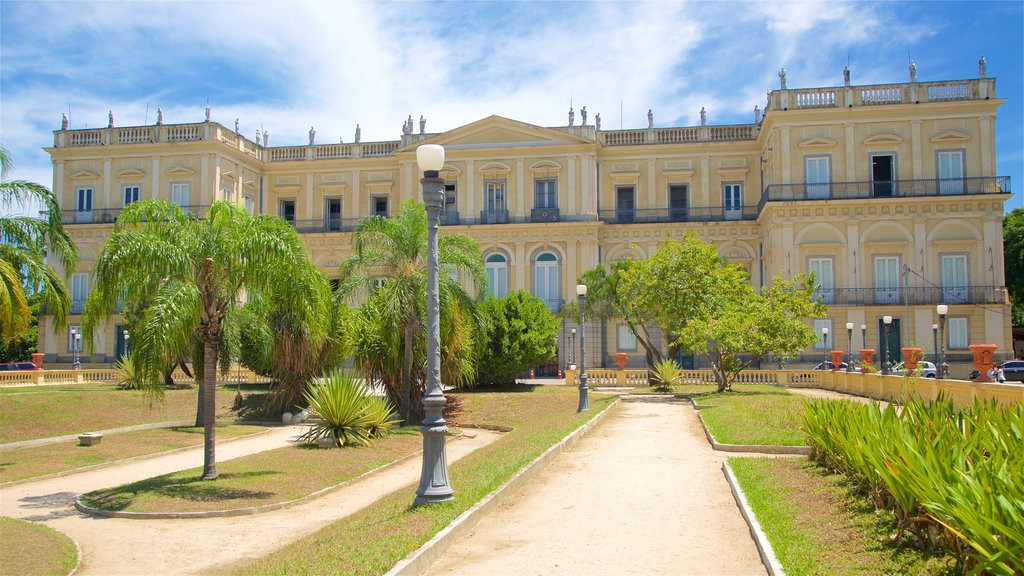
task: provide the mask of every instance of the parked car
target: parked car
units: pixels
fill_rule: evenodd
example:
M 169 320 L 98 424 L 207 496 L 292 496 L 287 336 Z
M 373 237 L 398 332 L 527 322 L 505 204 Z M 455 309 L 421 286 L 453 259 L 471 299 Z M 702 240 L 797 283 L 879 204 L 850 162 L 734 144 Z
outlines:
M 917 364 L 917 368 L 920 377 L 933 378 L 937 378 L 937 368 L 933 362 L 920 360 Z M 892 370 L 892 374 L 904 376 L 906 370 L 904 363 L 900 362 L 893 366 Z
M 825 370 L 829 371 L 833 370 L 834 364 L 830 361 L 826 361 L 821 363 L 820 363 L 813 368 L 813 370 Z M 848 367 L 847 362 L 841 362 L 839 369 L 841 371 L 846 371 Z
M 31 370 L 36 370 L 40 369 L 34 363 L 30 362 L 10 362 L 8 363 L 0 363 L 0 371 L 8 371 Z
M 1024 382 L 1024 360 L 1012 360 L 1001 363 L 1000 367 L 1002 368 L 1005 377 L 1007 381 L 1019 381 Z

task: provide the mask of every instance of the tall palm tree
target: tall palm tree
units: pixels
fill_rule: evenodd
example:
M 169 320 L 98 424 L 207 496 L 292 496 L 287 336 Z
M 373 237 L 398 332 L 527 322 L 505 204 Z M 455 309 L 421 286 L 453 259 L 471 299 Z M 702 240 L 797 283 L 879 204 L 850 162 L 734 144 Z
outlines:
M 66 279 L 74 270 L 78 252 L 62 226 L 62 214 L 56 198 L 50 190 L 39 184 L 21 180 L 7 180 L 8 175 L 13 166 L 9 153 L 0 147 L 0 341 L 8 342 L 12 336 L 25 333 L 29 327 L 30 313 L 25 294 L 26 289 L 33 293 L 40 293 L 47 313 L 53 315 L 58 329 L 64 325 L 70 310 L 71 297 L 61 277 L 46 261 L 48 250 L 64 269 Z M 39 203 L 45 215 L 44 219 L 26 216 L 6 215 L 18 204 L 32 204 Z
M 403 364 L 401 388 L 397 404 L 402 419 L 407 422 L 410 416 L 412 380 L 414 369 L 414 349 L 425 308 L 426 265 L 428 232 L 425 206 L 411 198 L 401 204 L 397 218 L 370 217 L 362 220 L 353 234 L 353 254 L 341 266 L 339 293 L 346 295 L 357 294 L 359 288 L 372 289 L 376 280 L 386 279 L 373 303 L 380 311 L 376 318 L 394 318 L 402 328 Z M 441 270 L 439 281 L 442 298 L 450 297 L 459 302 L 473 302 L 458 293 L 466 294 L 445 271 L 457 270 L 471 274 L 479 298 L 484 292 L 487 282 L 479 246 L 469 236 L 462 234 L 445 234 L 438 237 L 438 259 Z
M 179 206 L 160 200 L 151 200 L 128 205 L 118 218 L 111 235 L 99 253 L 94 272 L 96 284 L 86 304 L 83 327 L 86 342 L 90 344 L 94 333 L 121 298 L 128 303 L 153 297 L 133 337 L 133 345 L 150 372 L 157 370 L 168 350 L 181 350 L 181 341 L 196 340 L 202 345 L 200 388 L 204 431 L 204 481 L 217 478 L 214 444 L 216 372 L 227 317 L 245 291 L 256 295 L 287 294 L 288 307 L 299 321 L 313 327 L 307 337 L 316 342 L 325 337 L 321 322 L 314 321 L 320 309 L 307 298 L 317 277 L 300 238 L 293 228 L 276 216 L 250 216 L 245 210 L 227 201 L 214 202 L 204 220 L 198 220 Z

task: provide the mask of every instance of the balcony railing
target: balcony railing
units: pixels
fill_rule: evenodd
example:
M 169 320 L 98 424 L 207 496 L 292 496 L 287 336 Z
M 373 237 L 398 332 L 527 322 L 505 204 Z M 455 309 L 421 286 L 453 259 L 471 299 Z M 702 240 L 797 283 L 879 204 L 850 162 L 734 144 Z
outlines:
M 440 216 L 440 225 L 460 225 L 460 216 L 458 212 L 454 211 L 442 211 L 439 216 Z
M 819 184 L 781 184 L 768 186 L 762 196 L 760 206 L 767 202 L 805 200 L 827 200 L 910 197 L 945 196 L 987 194 L 1011 194 L 1009 176 L 999 177 L 977 177 L 953 179 L 933 179 L 860 182 L 835 182 Z
M 906 291 L 902 287 L 890 288 L 838 288 L 816 291 L 815 295 L 825 304 L 847 306 L 895 305 L 930 305 L 942 303 L 949 304 L 1002 304 L 1006 302 L 1006 288 L 997 286 L 938 287 L 930 286 L 928 287 L 911 287 Z
M 123 212 L 123 208 L 112 208 L 110 209 L 76 210 L 72 211 L 63 211 L 62 216 L 62 223 L 67 225 L 70 224 L 111 224 L 117 221 L 119 215 Z M 181 206 L 184 210 L 199 219 L 205 218 L 209 210 L 209 205 L 188 205 L 186 206 Z M 46 214 L 46 211 L 40 212 L 41 216 Z
M 509 215 L 508 210 L 482 210 L 480 213 L 480 218 L 479 223 L 484 224 L 505 224 L 509 223 Z
M 319 233 L 342 232 L 353 232 L 361 219 L 359 218 L 322 218 L 311 220 L 286 220 L 300 233 Z
M 728 221 L 755 220 L 758 214 L 758 206 L 743 206 L 738 209 L 727 209 L 723 207 L 639 209 L 616 209 L 599 211 L 599 219 L 603 222 L 613 224 L 651 223 L 688 222 Z
M 531 222 L 538 223 L 550 223 L 559 221 L 560 211 L 556 206 L 551 208 L 533 208 L 531 211 Z

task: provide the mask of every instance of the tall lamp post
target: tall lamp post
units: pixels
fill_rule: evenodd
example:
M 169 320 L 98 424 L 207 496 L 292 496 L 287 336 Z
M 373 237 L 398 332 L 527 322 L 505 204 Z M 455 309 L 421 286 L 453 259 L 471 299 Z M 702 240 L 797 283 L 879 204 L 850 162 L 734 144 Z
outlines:
M 824 326 L 822 329 L 822 337 L 823 347 L 825 351 L 826 357 L 825 364 L 822 365 L 828 367 L 831 363 L 827 344 L 828 340 L 829 328 Z M 834 366 L 831 368 L 835 368 Z
M 933 336 L 933 351 L 934 363 L 936 367 L 936 373 L 940 364 L 939 358 L 938 343 L 938 324 L 932 324 Z
M 81 342 L 81 335 L 76 328 L 72 327 L 71 330 L 71 342 L 73 357 L 73 369 L 79 369 L 80 367 L 79 357 Z
M 939 317 L 939 362 L 937 366 L 937 378 L 943 378 L 948 377 L 948 366 L 945 361 L 945 343 L 946 343 L 944 331 L 946 316 L 948 312 L 948 305 L 942 304 L 936 305 L 936 311 Z
M 127 329 L 123 330 L 123 338 L 124 352 L 126 356 L 129 350 L 129 333 Z
M 585 306 L 585 298 L 587 291 L 587 286 L 583 284 L 576 285 L 576 291 L 578 298 L 580 317 L 580 350 L 579 365 L 580 371 L 579 382 L 579 402 L 577 412 L 589 411 L 589 403 L 587 381 L 587 376 L 585 370 L 585 318 L 584 314 Z
M 420 482 L 416 493 L 415 504 L 423 504 L 441 502 L 453 499 L 453 489 L 450 484 L 446 455 L 445 438 L 449 430 L 443 417 L 443 410 L 446 400 L 443 394 L 440 378 L 440 348 L 438 270 L 438 238 L 439 216 L 444 200 L 444 182 L 439 176 L 439 171 L 444 167 L 445 149 L 439 145 L 422 145 L 416 151 L 417 163 L 423 174 L 421 181 L 423 199 L 428 215 L 427 298 L 427 348 L 426 386 L 423 400 L 425 415 L 421 432 L 423 436 L 423 456 Z
M 887 315 L 883 316 L 884 336 L 882 343 L 883 353 L 883 375 L 888 375 L 890 372 L 889 349 L 889 341 L 890 327 L 893 319 L 892 316 Z
M 853 322 L 847 322 L 846 327 L 848 334 L 848 347 L 847 372 L 851 372 L 853 364 L 852 351 L 852 334 L 854 326 Z
M 570 369 L 575 369 L 575 348 L 576 332 L 578 331 L 574 327 L 571 331 L 569 353 L 569 361 Z

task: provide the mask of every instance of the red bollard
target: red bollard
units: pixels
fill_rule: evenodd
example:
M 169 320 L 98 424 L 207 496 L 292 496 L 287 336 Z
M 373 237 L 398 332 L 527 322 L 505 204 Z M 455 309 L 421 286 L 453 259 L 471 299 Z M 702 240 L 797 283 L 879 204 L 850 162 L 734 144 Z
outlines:
M 557 380 L 562 380 L 563 378 L 563 374 L 561 369 L 558 370 Z
M 535 376 L 534 373 L 534 369 L 531 369 L 529 378 L 530 380 L 534 380 Z

